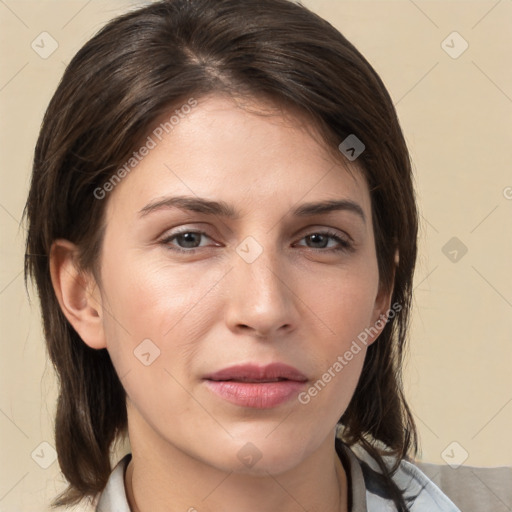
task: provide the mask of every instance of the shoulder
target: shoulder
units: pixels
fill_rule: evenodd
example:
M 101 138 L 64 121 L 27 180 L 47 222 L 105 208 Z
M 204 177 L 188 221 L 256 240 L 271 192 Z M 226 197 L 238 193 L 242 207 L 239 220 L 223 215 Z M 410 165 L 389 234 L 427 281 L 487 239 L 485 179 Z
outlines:
M 102 492 L 97 498 L 95 507 L 95 512 L 106 512 L 110 511 L 121 512 L 131 512 L 128 504 L 124 482 L 124 477 L 126 468 L 131 458 L 131 452 L 122 458 L 113 469 L 107 482 L 106 486 Z
M 440 490 L 438 486 L 423 473 L 417 466 L 410 462 L 402 460 L 392 478 L 399 488 L 403 491 L 406 502 L 411 512 L 461 512 L 454 503 Z M 386 495 L 382 472 L 377 463 L 366 450 L 361 447 L 351 447 L 350 449 L 359 463 L 365 481 L 367 508 L 368 512 L 379 511 L 394 511 L 395 507 Z M 388 467 L 392 467 L 394 459 L 388 456 L 383 458 Z

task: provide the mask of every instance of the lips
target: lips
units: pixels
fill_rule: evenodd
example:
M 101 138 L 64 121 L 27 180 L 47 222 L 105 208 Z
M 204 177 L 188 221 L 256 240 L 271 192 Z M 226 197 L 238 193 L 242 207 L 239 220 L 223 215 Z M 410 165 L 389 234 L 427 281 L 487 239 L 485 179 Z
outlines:
M 206 376 L 204 381 L 209 390 L 222 399 L 238 406 L 259 409 L 267 409 L 275 407 L 288 401 L 302 389 L 307 381 L 307 377 L 294 367 L 281 363 L 275 363 L 265 366 L 249 365 L 239 365 L 226 368 Z
M 226 368 L 204 377 L 208 380 L 217 381 L 231 381 L 259 383 L 266 382 L 278 382 L 284 380 L 303 382 L 308 381 L 307 377 L 294 367 L 281 363 L 274 363 L 264 366 L 259 366 L 251 364 L 243 365 L 237 365 Z

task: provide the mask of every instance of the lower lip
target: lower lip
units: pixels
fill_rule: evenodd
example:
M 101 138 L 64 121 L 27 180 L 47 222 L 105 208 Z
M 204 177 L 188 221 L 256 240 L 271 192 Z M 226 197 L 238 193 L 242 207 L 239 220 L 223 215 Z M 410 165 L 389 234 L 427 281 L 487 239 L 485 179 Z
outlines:
M 274 382 L 264 382 L 260 383 L 233 381 L 219 381 L 205 380 L 207 386 L 217 395 L 234 404 L 241 406 L 259 409 L 273 408 L 287 401 L 297 394 L 304 387 L 305 382 L 286 380 Z

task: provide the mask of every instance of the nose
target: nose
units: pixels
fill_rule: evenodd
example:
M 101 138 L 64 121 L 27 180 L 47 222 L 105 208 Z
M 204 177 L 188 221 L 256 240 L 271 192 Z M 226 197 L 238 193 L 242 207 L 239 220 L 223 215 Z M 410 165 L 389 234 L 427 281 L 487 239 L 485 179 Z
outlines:
M 263 251 L 254 261 L 250 262 L 235 251 L 233 255 L 233 267 L 227 276 L 228 282 L 228 293 L 226 313 L 226 321 L 230 329 L 237 334 L 248 334 L 261 338 L 271 339 L 290 332 L 296 328 L 299 315 L 297 308 L 298 297 L 295 293 L 290 270 L 285 264 L 284 255 L 279 255 L 276 250 L 262 247 Z

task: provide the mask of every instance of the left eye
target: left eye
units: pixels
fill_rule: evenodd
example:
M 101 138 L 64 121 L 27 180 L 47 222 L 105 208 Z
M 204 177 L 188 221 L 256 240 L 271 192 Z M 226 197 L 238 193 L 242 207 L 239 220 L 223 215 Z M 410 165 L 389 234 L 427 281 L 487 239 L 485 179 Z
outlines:
M 322 232 L 314 232 L 304 236 L 300 240 L 305 240 L 318 246 L 305 245 L 307 248 L 317 250 L 327 249 L 323 252 L 349 250 L 351 250 L 351 244 L 349 240 L 344 238 L 333 232 L 326 231 Z M 206 233 L 199 231 L 192 231 L 188 230 L 180 233 L 176 233 L 162 240 L 162 243 L 170 249 L 179 252 L 194 253 L 196 249 L 206 246 L 200 244 L 202 236 L 212 240 Z M 336 243 L 334 246 L 328 247 L 330 239 Z
M 315 249 L 322 249 L 326 248 L 330 238 L 330 240 L 334 240 L 338 245 L 338 246 L 331 247 L 327 250 L 348 250 L 351 246 L 349 241 L 340 237 L 337 233 L 329 232 L 316 232 L 305 236 L 303 239 L 308 240 L 308 239 L 314 244 L 319 244 L 321 247 L 308 247 Z

